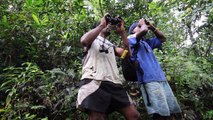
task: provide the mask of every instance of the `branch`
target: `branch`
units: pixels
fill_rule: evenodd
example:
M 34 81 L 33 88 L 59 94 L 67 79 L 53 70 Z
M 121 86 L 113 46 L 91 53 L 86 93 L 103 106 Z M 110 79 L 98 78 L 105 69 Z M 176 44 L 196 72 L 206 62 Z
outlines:
M 210 43 L 207 50 L 206 51 L 205 56 L 206 56 L 210 53 L 213 41 L 210 39 L 209 38 Z

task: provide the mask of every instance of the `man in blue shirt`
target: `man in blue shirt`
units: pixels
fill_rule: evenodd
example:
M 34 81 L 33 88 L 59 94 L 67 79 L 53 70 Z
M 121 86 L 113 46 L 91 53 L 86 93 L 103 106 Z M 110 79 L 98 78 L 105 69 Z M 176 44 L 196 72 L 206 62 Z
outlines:
M 163 119 L 170 116 L 174 113 L 178 113 L 182 112 L 173 93 L 167 81 L 164 73 L 153 52 L 153 49 L 162 47 L 162 43 L 166 41 L 166 37 L 164 35 L 160 30 L 155 28 L 150 22 L 144 19 L 140 19 L 139 22 L 136 22 L 131 25 L 129 29 L 129 34 L 128 39 L 132 53 L 134 50 L 133 46 L 136 44 L 139 44 L 139 48 L 137 53 L 136 58 L 132 58 L 135 56 L 132 56 L 131 60 L 136 59 L 138 61 L 139 65 L 139 69 L 137 72 L 138 82 L 140 83 L 140 87 L 144 101 L 148 114 L 152 116 L 155 119 Z M 149 30 L 153 32 L 156 36 L 152 38 L 145 38 L 145 36 Z M 139 72 L 142 71 L 144 72 Z

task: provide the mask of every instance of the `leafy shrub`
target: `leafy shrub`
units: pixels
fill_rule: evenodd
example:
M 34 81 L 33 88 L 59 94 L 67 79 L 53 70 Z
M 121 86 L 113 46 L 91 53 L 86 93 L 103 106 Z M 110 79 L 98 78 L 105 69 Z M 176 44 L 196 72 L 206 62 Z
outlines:
M 74 72 L 73 74 L 71 69 L 70 72 L 64 72 L 59 69 L 55 69 L 48 71 L 44 72 L 36 65 L 32 63 L 26 62 L 20 67 L 10 67 L 6 68 L 1 76 L 3 81 L 1 81 L 0 92 L 8 97 L 1 99 L 1 106 L 0 113 L 3 119 L 36 119 L 40 118 L 57 119 L 64 119 L 68 116 L 73 115 L 77 116 L 78 112 L 75 108 L 75 102 L 77 91 L 73 82 L 74 76 Z

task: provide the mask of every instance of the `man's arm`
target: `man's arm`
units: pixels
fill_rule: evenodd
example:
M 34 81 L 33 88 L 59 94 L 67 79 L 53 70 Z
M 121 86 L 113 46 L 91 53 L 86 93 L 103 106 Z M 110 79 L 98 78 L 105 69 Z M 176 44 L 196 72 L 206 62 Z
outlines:
M 154 33 L 157 38 L 159 38 L 162 43 L 166 41 L 166 37 L 165 36 L 162 32 L 149 22 L 150 21 L 145 20 L 146 23 L 149 29 Z
M 117 56 L 121 57 L 123 53 L 124 54 L 126 53 L 124 53 L 126 49 L 127 51 L 126 57 L 132 56 L 131 55 L 131 50 L 129 46 L 128 40 L 126 34 L 127 33 L 123 33 L 122 35 L 121 33 L 121 38 L 123 43 L 123 47 L 122 48 L 120 47 L 115 47 L 115 52 Z
M 89 31 L 82 36 L 80 40 L 81 44 L 85 47 L 87 47 L 92 44 L 92 43 L 96 38 L 99 34 L 103 28 L 105 28 L 107 24 L 106 23 L 105 17 L 104 16 L 101 20 L 101 23 L 95 28 Z
M 122 42 L 123 46 L 122 48 L 116 47 L 115 48 L 115 52 L 117 56 L 121 57 L 125 50 L 127 50 L 128 51 L 126 56 L 131 56 L 131 49 L 130 49 L 127 37 L 124 26 L 124 21 L 122 18 L 120 26 L 116 26 L 116 33 L 120 35 L 121 37 Z

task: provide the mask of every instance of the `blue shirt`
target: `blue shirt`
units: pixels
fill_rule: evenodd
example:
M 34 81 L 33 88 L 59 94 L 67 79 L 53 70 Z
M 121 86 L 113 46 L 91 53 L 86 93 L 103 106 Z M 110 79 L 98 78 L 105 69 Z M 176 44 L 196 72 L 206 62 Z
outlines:
M 166 81 L 166 79 L 165 75 L 160 66 L 153 52 L 153 49 L 158 48 L 162 46 L 162 44 L 158 38 L 148 38 L 150 39 L 140 40 L 140 45 L 139 49 L 137 53 L 137 59 L 140 65 L 140 68 L 144 71 L 144 75 L 142 75 L 138 70 L 137 73 L 139 83 L 146 83 L 154 81 Z M 131 35 L 127 37 L 131 48 L 132 53 L 133 51 L 133 45 L 137 44 L 136 43 L 136 37 L 135 35 Z M 132 56 L 131 58 L 133 61 L 134 57 L 134 56 Z

